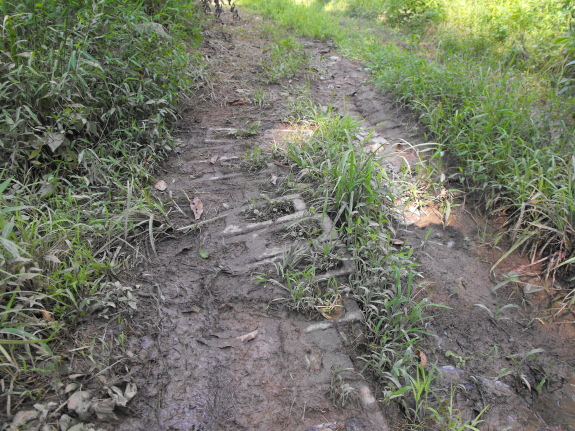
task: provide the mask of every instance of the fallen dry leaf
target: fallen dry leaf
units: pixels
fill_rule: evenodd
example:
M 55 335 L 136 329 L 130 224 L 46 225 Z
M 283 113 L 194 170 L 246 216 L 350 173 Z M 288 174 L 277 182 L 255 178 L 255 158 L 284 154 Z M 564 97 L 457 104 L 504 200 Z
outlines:
M 214 156 L 210 158 L 210 162 L 211 164 L 215 164 L 219 158 L 219 155 L 218 154 L 214 155 Z
M 232 101 L 228 101 L 227 104 L 233 106 L 248 104 L 251 103 L 247 100 L 241 99 L 236 99 Z
M 212 334 L 210 338 L 197 338 L 196 340 L 202 344 L 212 347 L 223 349 L 224 348 L 235 348 L 239 347 L 244 343 L 251 340 L 255 339 L 258 333 L 258 329 L 248 333 L 240 336 L 234 337 L 228 337 L 228 331 L 217 334 Z
M 426 368 L 427 362 L 428 362 L 427 357 L 425 353 L 419 350 L 416 350 L 416 354 L 420 357 L 420 365 L 422 368 Z
M 277 161 L 274 161 L 273 163 L 278 166 L 284 167 L 285 168 L 289 168 L 289 166 Z
M 255 330 L 251 332 L 240 336 L 236 337 L 237 340 L 241 342 L 249 341 L 255 339 L 258 333 L 258 330 Z
M 199 220 L 203 212 L 203 204 L 201 200 L 197 197 L 196 196 L 190 204 L 190 207 L 193 213 L 196 220 Z
M 154 186 L 155 189 L 161 191 L 162 191 L 166 190 L 168 186 L 166 182 L 163 180 L 159 180 Z
M 278 178 L 277 176 L 272 174 L 271 179 L 271 183 L 274 185 L 276 185 Z
M 53 320 L 52 315 L 46 310 L 42 310 L 41 313 L 44 319 L 51 321 Z

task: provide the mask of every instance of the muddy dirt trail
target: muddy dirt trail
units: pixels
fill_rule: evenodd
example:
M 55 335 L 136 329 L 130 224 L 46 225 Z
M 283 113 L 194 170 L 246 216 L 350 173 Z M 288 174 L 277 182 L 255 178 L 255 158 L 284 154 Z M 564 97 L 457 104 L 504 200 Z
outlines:
M 269 56 L 269 43 L 261 29 L 263 19 L 243 13 L 242 21 L 232 21 L 226 16 L 207 30 L 202 50 L 210 61 L 212 85 L 195 95 L 196 102 L 183 114 L 178 152 L 157 175 L 168 187 L 155 193 L 169 204 L 172 199 L 182 211 L 181 215 L 172 203 L 177 229 L 191 226 L 187 234 L 180 233 L 156 245 L 158 255 L 124 276 L 122 282 L 136 287 L 137 312 L 130 321 L 125 348 L 131 358 L 126 366 L 139 391 L 118 423 L 100 426 L 112 430 L 404 430 L 397 407 L 383 405 L 378 387 L 362 373 L 356 350 L 362 331 L 362 312 L 351 298 L 344 301 L 345 314 L 332 320 L 290 311 L 281 300 L 286 292 L 254 281 L 256 273 L 272 271 L 272 264 L 285 254 L 301 233 L 289 227 L 306 214 L 310 204 L 303 196 L 286 192 L 283 184 L 291 169 L 272 157 L 274 146 L 295 135 L 308 133 L 299 123 L 285 121 L 305 86 L 321 110 L 329 107 L 361 119 L 365 133 L 375 131 L 367 143 L 383 153 L 390 172 L 398 171 L 403 163 L 417 160 L 409 145 L 424 141 L 414 121 L 388 98 L 373 90 L 361 65 L 341 57 L 327 41 L 301 41 L 309 59 L 307 67 L 295 78 L 275 83 L 263 81 L 265 59 Z M 473 417 L 485 408 L 483 429 L 551 430 L 574 429 L 575 393 L 572 322 L 572 314 L 560 317 L 568 323 L 543 325 L 536 306 L 542 302 L 512 283 L 493 294 L 489 269 L 502 252 L 479 247 L 473 219 L 462 205 L 446 224 L 430 206 L 408 210 L 401 237 L 414 247 L 422 275 L 419 294 L 453 308 L 432 309 L 425 346 L 429 361 L 435 365 L 446 397 L 452 388 L 459 388 L 453 403 L 463 417 Z M 320 239 L 333 240 L 335 232 L 329 218 L 311 218 Z M 353 267 L 344 259 L 324 274 L 344 280 Z M 498 273 L 508 272 L 524 263 L 515 258 L 498 268 Z M 356 390 L 343 407 L 345 393 L 334 391 L 348 385 Z M 198 221 L 190 210 L 190 202 L 200 214 Z

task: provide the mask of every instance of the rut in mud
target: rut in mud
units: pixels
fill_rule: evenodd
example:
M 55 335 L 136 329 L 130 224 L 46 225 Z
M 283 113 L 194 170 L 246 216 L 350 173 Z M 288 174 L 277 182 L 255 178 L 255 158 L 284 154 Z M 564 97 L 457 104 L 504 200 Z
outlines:
M 203 51 L 211 63 L 213 85 L 196 96 L 196 102 L 183 113 L 178 152 L 157 175 L 166 183 L 155 192 L 172 207 L 178 234 L 156 245 L 156 256 L 123 276 L 122 283 L 134 287 L 137 311 L 130 320 L 125 349 L 129 360 L 120 360 L 127 374 L 119 380 L 133 380 L 139 391 L 117 422 L 99 424 L 101 428 L 119 430 L 391 430 L 407 428 L 397 405 L 381 403 L 382 395 L 373 376 L 362 376 L 357 347 L 362 338 L 362 312 L 352 299 L 344 299 L 341 314 L 327 320 L 319 313 L 311 317 L 291 310 L 284 304 L 285 291 L 254 281 L 258 272 L 270 272 L 298 238 L 312 233 L 321 241 L 338 241 L 330 218 L 309 216 L 310 203 L 301 194 L 289 194 L 283 187 L 291 168 L 273 157 L 273 146 L 306 132 L 297 122 L 286 120 L 304 88 L 321 109 L 331 109 L 360 118 L 366 136 L 373 131 L 366 144 L 381 154 L 390 173 L 418 160 L 411 147 L 424 141 L 414 119 L 396 106 L 393 100 L 374 91 L 362 66 L 338 55 L 327 41 L 302 41 L 308 59 L 306 67 L 293 79 L 270 83 L 262 78 L 269 43 L 260 27 L 264 20 L 251 16 L 236 22 L 223 15 L 224 24 L 214 24 L 205 35 Z M 486 409 L 480 429 L 554 430 L 575 429 L 575 386 L 572 323 L 542 326 L 536 305 L 544 302 L 510 283 L 493 295 L 489 269 L 502 252 L 479 248 L 473 219 L 462 206 L 447 221 L 434 214 L 434 207 L 411 208 L 398 236 L 414 247 L 423 278 L 417 294 L 452 308 L 430 309 L 425 346 L 429 363 L 434 365 L 444 399 L 455 387 L 454 414 L 470 419 Z M 319 275 L 344 281 L 353 268 L 341 243 L 340 260 Z M 525 264 L 515 257 L 497 269 L 503 274 Z M 91 382 L 111 386 L 107 371 Z M 305 217 L 307 226 L 297 225 Z

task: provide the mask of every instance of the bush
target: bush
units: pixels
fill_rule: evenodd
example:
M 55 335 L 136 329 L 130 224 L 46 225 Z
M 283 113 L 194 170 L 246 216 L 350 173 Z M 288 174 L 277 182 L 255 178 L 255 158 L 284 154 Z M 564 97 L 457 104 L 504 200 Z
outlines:
M 170 147 L 170 131 L 175 123 L 174 107 L 177 103 L 177 95 L 190 84 L 187 70 L 190 58 L 184 47 L 157 27 L 151 27 L 150 17 L 136 4 L 119 1 L 98 1 L 74 0 L 63 2 L 53 0 L 43 3 L 8 0 L 2 4 L 5 37 L 0 40 L 0 62 L 3 72 L 0 88 L 0 99 L 3 109 L 0 119 L 0 167 L 17 176 L 31 168 L 39 175 L 63 165 L 86 172 L 95 180 L 94 167 L 100 158 L 120 157 L 129 154 L 139 161 L 152 159 Z
M 388 22 L 393 25 L 400 25 L 408 23 L 412 25 L 423 25 L 432 22 L 438 22 L 442 20 L 444 14 L 443 3 L 439 0 L 387 0 L 384 6 L 384 10 L 385 16 Z

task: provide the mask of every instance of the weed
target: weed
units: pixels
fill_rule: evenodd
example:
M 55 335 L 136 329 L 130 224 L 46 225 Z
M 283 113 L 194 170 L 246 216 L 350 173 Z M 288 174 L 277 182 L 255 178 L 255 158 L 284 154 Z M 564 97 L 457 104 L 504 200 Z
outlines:
M 287 79 L 292 78 L 301 70 L 307 59 L 302 46 L 295 39 L 290 37 L 277 42 L 270 49 L 269 58 L 264 66 L 265 70 L 266 80 L 269 83 L 276 83 L 283 79 Z
M 544 352 L 544 349 L 539 348 L 535 348 L 527 352 L 519 353 L 508 356 L 507 358 L 511 361 L 513 365 L 511 370 L 508 370 L 508 373 L 514 375 L 518 381 L 522 382 L 531 392 L 532 388 L 531 384 L 522 370 L 524 363 L 539 353 Z M 545 380 L 544 378 L 534 389 L 540 388 L 544 384 Z
M 228 135 L 235 138 L 246 138 L 254 136 L 258 134 L 260 130 L 261 123 L 258 121 L 254 121 L 247 124 L 243 127 L 239 129 L 233 130 L 228 132 Z
M 502 316 L 502 312 L 508 309 L 517 309 L 520 307 L 515 304 L 506 304 L 501 306 L 497 302 L 495 308 L 496 309 L 492 310 L 483 304 L 475 304 L 473 305 L 484 309 L 488 313 L 491 320 L 496 323 L 501 320 L 508 320 L 511 318 Z
M 331 373 L 329 394 L 331 399 L 335 406 L 340 407 L 344 407 L 351 401 L 357 397 L 357 391 L 355 388 L 345 381 L 344 373 L 349 373 L 355 371 L 352 369 L 347 369 L 340 367 L 333 367 Z
M 428 405 L 427 410 L 430 415 L 430 420 L 442 431 L 463 431 L 467 430 L 474 431 L 479 431 L 478 425 L 482 423 L 481 417 L 489 407 L 488 405 L 478 413 L 476 417 L 469 420 L 464 420 L 460 411 L 457 410 L 454 406 L 454 400 L 457 389 L 457 387 L 452 387 L 448 403 L 447 401 L 439 400 L 439 405 L 436 409 Z
M 253 94 L 253 103 L 257 106 L 261 108 L 262 108 L 267 105 L 265 90 L 261 87 L 258 86 L 254 91 Z

